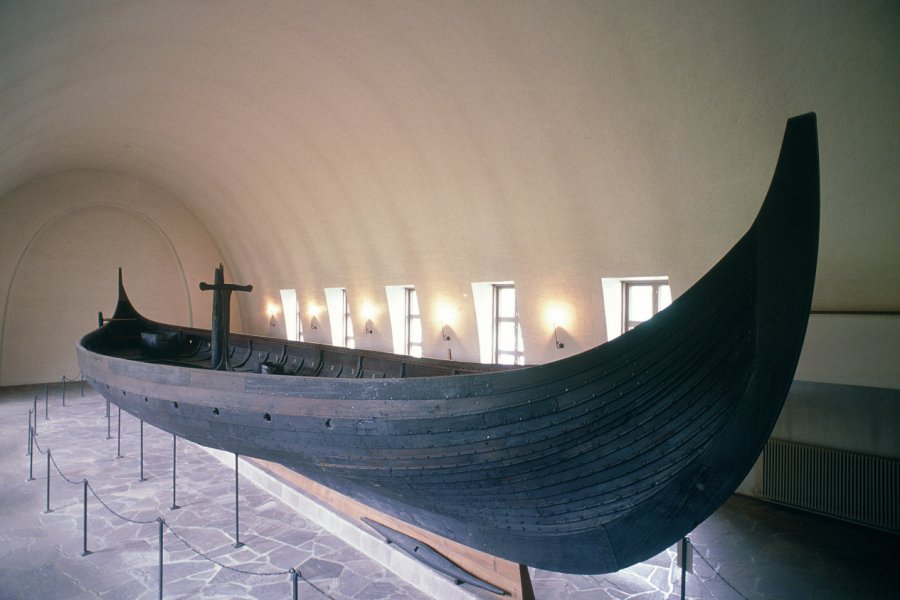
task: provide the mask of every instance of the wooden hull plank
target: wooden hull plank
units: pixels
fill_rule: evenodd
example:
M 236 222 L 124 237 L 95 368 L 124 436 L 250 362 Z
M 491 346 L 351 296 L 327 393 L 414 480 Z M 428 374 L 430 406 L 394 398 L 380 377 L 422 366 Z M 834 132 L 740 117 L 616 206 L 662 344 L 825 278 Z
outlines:
M 159 428 L 208 446 L 280 463 L 318 483 L 413 525 L 515 563 L 564 572 L 593 574 L 615 571 L 655 555 L 696 526 L 724 502 L 752 467 L 776 420 L 793 377 L 806 328 L 815 274 L 818 233 L 818 155 L 814 114 L 790 119 L 769 193 L 752 228 L 711 271 L 655 318 L 609 343 L 547 365 L 513 368 L 407 357 L 241 335 L 231 335 L 229 352 L 235 372 L 209 371 L 209 331 L 154 323 L 137 314 L 121 287 L 116 317 L 80 342 L 77 355 L 86 379 L 112 402 Z M 177 349 L 170 357 L 140 356 L 141 334 Z M 258 373 L 262 369 L 283 370 L 284 374 Z

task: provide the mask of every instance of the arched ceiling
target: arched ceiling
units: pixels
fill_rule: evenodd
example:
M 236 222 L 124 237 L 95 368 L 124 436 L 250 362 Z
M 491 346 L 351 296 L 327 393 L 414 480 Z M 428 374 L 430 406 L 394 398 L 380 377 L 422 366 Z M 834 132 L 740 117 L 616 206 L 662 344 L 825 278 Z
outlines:
M 884 272 L 900 262 L 896 238 L 898 215 L 898 11 L 895 3 L 551 2 L 156 1 L 152 2 L 0 2 L 0 196 L 35 178 L 66 169 L 108 169 L 142 177 L 174 193 L 207 225 L 236 276 L 270 290 L 302 283 L 310 286 L 405 283 L 430 268 L 461 281 L 516 278 L 524 269 L 571 269 L 565 277 L 670 273 L 687 284 L 707 269 L 748 226 L 766 190 L 786 117 L 814 109 L 820 116 L 823 181 L 823 248 L 816 302 L 823 308 L 896 308 L 900 289 Z

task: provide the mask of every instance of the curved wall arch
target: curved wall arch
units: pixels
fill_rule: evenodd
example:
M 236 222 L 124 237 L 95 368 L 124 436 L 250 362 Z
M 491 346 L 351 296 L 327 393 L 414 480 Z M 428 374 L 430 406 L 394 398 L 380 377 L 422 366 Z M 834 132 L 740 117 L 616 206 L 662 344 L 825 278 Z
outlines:
M 222 257 L 208 232 L 184 205 L 161 188 L 129 175 L 107 171 L 85 170 L 54 174 L 34 181 L 13 191 L 0 201 L 0 223 L 18 222 L 16 229 L 1 224 L 0 290 L 5 290 L 0 315 L 0 386 L 56 380 L 63 374 L 74 376 L 78 371 L 73 348 L 78 338 L 96 326 L 96 312 L 110 313 L 115 304 L 116 268 L 124 267 L 126 287 L 141 312 L 156 320 L 190 325 L 208 318 L 211 301 L 192 284 L 208 275 Z M 236 329 L 240 327 L 240 317 L 235 315 Z

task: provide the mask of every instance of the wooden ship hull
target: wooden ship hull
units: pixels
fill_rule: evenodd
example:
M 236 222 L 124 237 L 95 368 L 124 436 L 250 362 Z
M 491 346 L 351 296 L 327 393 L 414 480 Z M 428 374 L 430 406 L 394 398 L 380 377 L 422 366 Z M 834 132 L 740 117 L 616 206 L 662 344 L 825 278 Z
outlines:
M 767 198 L 751 228 L 717 265 L 659 315 L 609 343 L 552 363 L 518 369 L 426 359 L 243 335 L 231 335 L 228 371 L 210 370 L 209 331 L 147 321 L 132 307 L 120 283 L 120 298 L 114 318 L 79 341 L 78 359 L 85 380 L 117 406 L 152 425 L 202 445 L 280 463 L 321 484 L 408 523 L 495 556 L 550 571 L 587 574 L 611 573 L 657 554 L 701 523 L 733 493 L 755 462 L 774 425 L 792 381 L 804 336 L 812 297 L 818 242 L 819 180 L 815 114 L 791 118 Z

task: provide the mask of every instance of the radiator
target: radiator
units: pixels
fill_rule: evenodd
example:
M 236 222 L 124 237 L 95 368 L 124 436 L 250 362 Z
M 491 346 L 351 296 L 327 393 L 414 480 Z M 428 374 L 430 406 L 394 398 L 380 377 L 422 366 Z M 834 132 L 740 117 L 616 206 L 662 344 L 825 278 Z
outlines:
M 763 452 L 763 482 L 762 497 L 775 502 L 893 532 L 900 532 L 900 460 L 779 440 L 770 438 Z

